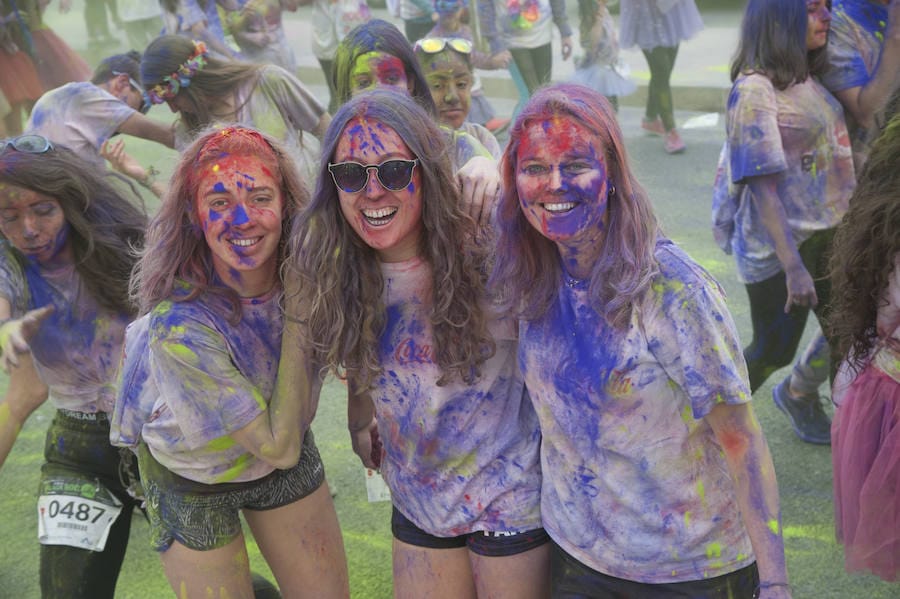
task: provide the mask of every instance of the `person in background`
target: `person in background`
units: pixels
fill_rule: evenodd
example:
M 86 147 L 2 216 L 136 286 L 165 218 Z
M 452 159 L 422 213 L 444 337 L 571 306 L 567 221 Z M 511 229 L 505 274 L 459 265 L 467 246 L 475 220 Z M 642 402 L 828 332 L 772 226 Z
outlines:
M 505 49 L 509 51 L 531 95 L 538 87 L 550 83 L 552 76 L 552 51 L 551 44 L 553 23 L 558 28 L 561 38 L 562 60 L 568 60 L 573 50 L 572 30 L 569 24 L 564 0 L 523 0 L 510 3 L 505 0 L 478 0 L 478 14 L 482 36 L 488 41 L 491 51 L 495 55 Z
M 893 105 L 895 111 L 900 97 L 900 0 L 839 0 L 833 4 L 833 15 L 827 50 L 827 64 L 821 78 L 823 84 L 843 105 L 854 155 L 855 168 L 859 173 L 865 163 L 871 143 L 886 124 L 884 115 L 889 106 Z M 828 380 L 831 369 L 830 349 L 824 334 L 820 331 L 808 345 L 788 376 L 772 389 L 776 401 L 787 406 L 797 405 L 796 400 L 806 403 L 820 402 L 819 387 Z M 809 424 L 802 421 L 807 415 L 822 419 L 819 412 L 789 410 L 788 415 L 797 427 L 824 430 L 827 422 Z
M 282 21 L 282 14 L 285 10 L 295 12 L 300 5 L 302 0 L 237 0 L 238 9 L 227 13 L 228 28 L 239 47 L 244 58 L 252 62 L 263 64 L 274 64 L 281 67 L 293 75 L 297 75 L 297 64 L 293 50 L 287 40 Z
M 472 48 L 470 52 L 471 90 L 470 94 L 471 102 L 467 119 L 473 123 L 483 126 L 492 132 L 500 129 L 509 123 L 509 119 L 497 118 L 495 111 L 483 90 L 481 80 L 475 69 L 492 70 L 506 68 L 512 58 L 508 50 L 504 50 L 492 56 L 480 51 L 476 46 L 473 32 L 470 27 L 462 22 L 463 15 L 466 11 L 466 4 L 464 0 L 435 0 L 434 9 L 438 17 L 434 26 L 425 37 L 430 38 L 462 38 L 472 43 Z
M 7 13 L 0 9 L 0 70 L 4 74 L 0 79 L 0 91 L 4 98 L 5 109 L 0 110 L 4 135 L 19 135 L 22 131 L 23 115 L 30 113 L 32 106 L 43 93 L 43 87 L 31 57 L 16 41 L 17 24 L 15 11 Z M 5 0 L 0 0 L 0 8 L 5 10 Z
M 426 37 L 416 42 L 414 49 L 427 82 L 436 107 L 440 124 L 454 130 L 461 130 L 476 138 L 490 152 L 494 159 L 499 161 L 501 150 L 499 144 L 493 134 L 486 128 L 468 120 L 472 103 L 472 91 L 474 72 L 471 60 L 473 52 L 473 45 L 469 40 L 461 38 L 436 38 Z
M 599 92 L 573 84 L 558 84 L 538 91 L 513 124 L 502 163 L 503 195 L 497 211 L 498 230 L 492 287 L 504 302 L 501 308 L 519 317 L 519 363 L 541 424 L 542 521 L 551 539 L 552 597 L 650 597 L 657 599 L 690 597 L 789 598 L 777 484 L 768 446 L 750 404 L 750 393 L 736 329 L 719 283 L 661 232 L 649 199 L 632 172 L 614 110 Z
M 432 0 L 399 0 L 399 15 L 404 24 L 404 30 L 407 40 L 412 44 L 427 35 L 428 31 L 432 28 L 436 17 L 433 6 Z
M 900 170 L 896 167 L 900 154 L 900 115 L 895 115 L 874 144 L 845 218 L 836 232 L 831 267 L 834 296 L 829 323 L 837 338 L 837 351 L 843 362 L 835 383 L 834 396 L 837 406 L 831 432 L 836 537 L 844 546 L 846 571 L 850 572 L 869 571 L 887 581 L 900 580 L 900 392 L 900 200 Z
M 347 34 L 357 26 L 368 22 L 371 18 L 371 12 L 366 0 L 313 0 L 312 21 L 313 28 L 312 50 L 317 59 L 324 74 L 329 90 L 330 98 L 328 107 L 329 113 L 334 113 L 339 108 L 340 104 L 335 86 L 333 74 L 335 55 L 339 44 Z
M 276 65 L 259 65 L 220 59 L 208 53 L 205 44 L 176 35 L 158 37 L 145 51 L 141 60 L 141 78 L 151 102 L 155 104 L 167 103 L 170 109 L 181 117 L 175 129 L 175 149 L 182 149 L 207 126 L 239 123 L 248 126 L 255 126 L 286 144 L 305 176 L 312 176 L 317 156 L 317 144 L 304 133 L 320 139 L 330 121 L 330 115 L 310 91 L 293 75 Z
M 734 254 L 740 280 L 746 284 L 754 336 L 743 352 L 748 365 L 751 391 L 756 391 L 774 371 L 792 362 L 811 309 L 821 324 L 827 315 L 831 288 L 827 275 L 827 261 L 834 231 L 847 209 L 855 181 L 852 153 L 841 105 L 815 78 L 824 67 L 830 16 L 825 0 L 792 1 L 750 0 L 744 15 L 739 46 L 731 69 L 733 84 L 728 103 L 725 155 L 732 185 L 738 185 L 722 237 L 723 249 Z M 817 395 L 795 399 L 776 392 L 775 404 L 789 416 L 795 433 L 805 442 L 827 444 L 830 440 L 829 423 Z
M 158 2 L 148 2 L 144 0 L 118 0 L 120 18 L 125 31 L 128 47 L 137 50 L 143 50 L 154 39 L 159 35 L 163 28 L 161 10 Z
M 215 588 L 219 597 L 251 598 L 252 582 L 240 515 L 247 521 L 285 599 L 306 597 L 349 598 L 347 568 L 337 516 L 325 480 L 324 468 L 311 432 L 300 426 L 300 405 L 292 394 L 273 398 L 283 328 L 281 266 L 287 256 L 287 238 L 294 215 L 307 200 L 307 192 L 288 152 L 273 139 L 246 127 L 234 126 L 202 134 L 183 152 L 161 206 L 147 228 L 147 242 L 134 271 L 130 288 L 142 315 L 128 330 L 111 431 L 113 442 L 137 452 L 152 540 L 173 590 L 179 597 L 202 598 Z
M 48 4 L 43 0 L 0 0 L 0 11 L 12 33 L 15 44 L 30 55 L 34 63 L 44 91 L 50 90 L 73 81 L 88 81 L 91 76 L 91 69 L 83 59 L 51 29 L 43 22 L 43 12 Z
M 203 41 L 216 56 L 223 59 L 234 59 L 239 58 L 239 54 L 229 46 L 225 39 L 224 30 L 218 10 L 219 5 L 227 12 L 238 10 L 237 0 L 160 0 L 164 25 L 164 33 L 171 35 L 182 35 Z
M 603 94 L 618 111 L 618 96 L 629 95 L 635 91 L 637 85 L 621 73 L 622 63 L 619 54 L 619 44 L 615 26 L 605 0 L 579 0 L 580 26 L 580 43 L 586 54 L 577 61 L 577 68 L 571 80 L 596 90 Z
M 90 82 L 69 83 L 44 94 L 35 105 L 26 128 L 28 132 L 45 136 L 56 144 L 65 146 L 102 168 L 104 164 L 102 152 L 104 144 L 115 135 L 122 133 L 156 142 L 170 148 L 174 147 L 173 128 L 143 115 L 151 107 L 144 97 L 144 90 L 138 82 L 140 78 L 140 53 L 133 51 L 105 58 L 98 66 Z M 133 178 L 159 195 L 162 186 L 143 168 Z
M 677 130 L 674 115 L 674 106 L 670 83 L 680 43 L 696 35 L 704 26 L 694 0 L 621 0 L 620 11 L 620 40 L 622 48 L 640 47 L 647 61 L 650 71 L 647 105 L 641 126 L 648 133 L 664 137 L 664 148 L 667 153 L 673 154 L 685 151 L 685 145 Z

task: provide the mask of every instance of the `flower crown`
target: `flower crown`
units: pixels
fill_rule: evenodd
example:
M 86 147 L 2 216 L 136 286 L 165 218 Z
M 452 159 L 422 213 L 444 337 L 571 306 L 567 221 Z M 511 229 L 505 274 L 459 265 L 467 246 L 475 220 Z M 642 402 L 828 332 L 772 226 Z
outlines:
M 207 47 L 204 42 L 194 40 L 194 53 L 173 73 L 162 78 L 162 82 L 147 89 L 146 94 L 152 104 L 160 104 L 175 97 L 183 87 L 189 87 L 192 77 L 206 66 Z

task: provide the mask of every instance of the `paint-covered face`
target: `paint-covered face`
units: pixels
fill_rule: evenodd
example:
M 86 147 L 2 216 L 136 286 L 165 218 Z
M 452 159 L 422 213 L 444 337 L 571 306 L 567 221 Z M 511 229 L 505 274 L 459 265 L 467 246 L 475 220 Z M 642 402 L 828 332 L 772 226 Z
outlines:
M 70 252 L 69 235 L 69 227 L 59 202 L 54 198 L 23 187 L 0 183 L 0 231 L 13 246 L 28 258 L 42 264 L 46 264 L 56 261 Z
M 573 259 L 581 263 L 591 256 L 598 255 L 604 239 L 607 217 L 608 178 L 603 149 L 595 135 L 567 115 L 531 122 L 524 130 L 519 144 L 516 168 L 516 186 L 521 208 L 528 222 L 545 237 L 557 243 L 566 261 Z
M 422 200 L 420 166 L 415 166 L 408 186 L 399 191 L 391 191 L 383 186 L 376 175 L 375 169 L 370 169 L 367 184 L 359 192 L 349 193 L 338 188 L 342 213 L 352 228 L 366 244 L 376 250 L 381 260 L 385 262 L 398 262 L 410 259 L 417 255 L 422 228 Z M 416 158 L 395 130 L 377 121 L 354 119 L 345 127 L 338 144 L 332 162 L 337 163 L 349 161 L 375 166 L 391 159 L 411 160 Z
M 459 129 L 465 121 L 469 113 L 471 101 L 472 75 L 467 62 L 462 56 L 453 50 L 448 49 L 435 54 L 419 54 L 418 59 L 423 70 L 432 96 L 436 106 L 441 124 L 445 125 L 454 129 Z
M 377 88 L 392 89 L 407 95 L 411 93 L 410 84 L 407 79 L 403 62 L 395 56 L 380 51 L 373 51 L 361 55 L 356 59 L 351 72 L 351 91 L 352 95 Z
M 825 0 L 807 0 L 806 3 L 808 19 L 806 42 L 807 50 L 815 50 L 824 46 L 827 42 L 831 18 L 831 14 Z
M 211 252 L 214 268 L 223 282 L 243 295 L 255 295 L 266 292 L 275 281 L 284 207 L 281 190 L 269 164 L 254 156 L 229 155 L 208 166 L 201 172 L 195 206 L 198 219 Z

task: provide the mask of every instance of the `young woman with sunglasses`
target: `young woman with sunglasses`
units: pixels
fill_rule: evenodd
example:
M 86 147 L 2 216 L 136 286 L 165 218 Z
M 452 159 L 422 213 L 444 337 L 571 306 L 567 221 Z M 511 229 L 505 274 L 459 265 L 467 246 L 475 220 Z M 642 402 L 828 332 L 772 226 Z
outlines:
M 65 599 L 112 599 L 128 541 L 132 512 L 139 503 L 129 495 L 119 473 L 137 468 L 132 456 L 123 456 L 109 441 L 109 416 L 114 404 L 113 388 L 125 330 L 136 311 L 128 296 L 128 281 L 134 261 L 132 249 L 143 244 L 145 214 L 111 185 L 105 172 L 64 147 L 55 147 L 44 137 L 29 135 L 0 143 L 0 356 L 10 382 L 0 407 L 0 465 L 5 460 L 25 419 L 49 397 L 56 411 L 47 433 L 39 490 L 40 582 L 42 597 Z
M 302 405 L 294 393 L 273 397 L 282 334 L 281 275 L 290 223 L 308 196 L 290 156 L 274 139 L 247 128 L 234 126 L 201 135 L 182 155 L 160 209 L 147 228 L 147 245 L 134 271 L 131 288 L 143 314 L 128 330 L 120 384 L 112 426 L 113 442 L 137 450 L 152 539 L 173 590 L 181 597 L 206 597 L 210 587 L 221 597 L 245 598 L 251 596 L 251 578 L 239 514 L 246 520 L 286 599 L 305 597 L 341 598 L 349 596 L 346 562 L 337 518 L 313 435 L 301 424 Z
M 349 380 L 349 427 L 354 450 L 368 468 L 380 467 L 391 493 L 394 508 L 392 516 L 394 597 L 402 598 L 547 597 L 548 568 L 546 542 L 539 511 L 540 470 L 538 424 L 517 368 L 515 324 L 494 311 L 484 288 L 487 264 L 486 248 L 474 244 L 475 222 L 462 211 L 443 140 L 433 119 L 410 98 L 380 89 L 356 96 L 339 110 L 326 134 L 317 193 L 294 227 L 291 254 L 302 313 L 296 313 L 296 328 L 317 363 Z

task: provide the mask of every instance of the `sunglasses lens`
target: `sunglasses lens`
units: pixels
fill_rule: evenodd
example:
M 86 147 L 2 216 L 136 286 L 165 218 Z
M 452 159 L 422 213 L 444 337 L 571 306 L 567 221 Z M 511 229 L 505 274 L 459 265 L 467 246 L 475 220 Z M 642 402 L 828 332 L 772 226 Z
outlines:
M 403 189 L 409 185 L 416 162 L 411 160 L 401 160 L 389 160 L 378 166 L 378 177 L 382 185 L 387 189 L 394 191 L 398 191 Z
M 452 48 L 458 52 L 465 54 L 471 54 L 473 47 L 472 43 L 468 40 L 461 38 L 451 38 L 448 42 Z
M 423 51 L 430 54 L 440 52 L 445 46 L 445 40 L 442 38 L 426 38 L 418 41 L 417 44 Z
M 42 153 L 47 151 L 50 147 L 50 141 L 43 137 L 38 135 L 24 135 L 12 140 L 11 144 L 16 151 L 27 153 Z
M 362 165 L 350 162 L 332 164 L 328 167 L 338 188 L 347 193 L 354 193 L 359 191 L 366 185 L 368 177 L 366 168 Z

